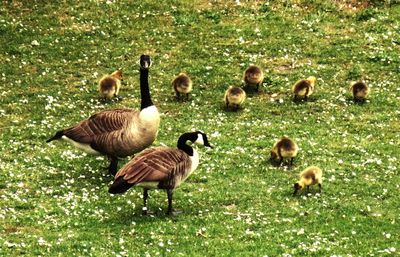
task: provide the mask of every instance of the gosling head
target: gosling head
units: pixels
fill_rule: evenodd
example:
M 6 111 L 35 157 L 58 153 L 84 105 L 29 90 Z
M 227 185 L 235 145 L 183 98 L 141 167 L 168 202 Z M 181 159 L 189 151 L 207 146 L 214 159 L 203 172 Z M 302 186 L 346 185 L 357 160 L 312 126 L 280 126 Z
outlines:
M 312 87 L 314 87 L 317 79 L 315 76 L 311 76 L 306 79 L 310 82 L 310 83 Z
M 152 63 L 151 59 L 149 55 L 143 55 L 145 54 L 141 55 L 140 60 L 140 65 L 141 69 L 142 69 L 146 70 L 150 68 Z
M 272 161 L 276 160 L 278 157 L 277 153 L 275 152 L 277 151 L 271 150 L 270 155 Z
M 304 188 L 304 184 L 302 184 L 298 182 L 297 181 L 294 185 L 294 191 L 293 195 L 296 195 L 297 191 L 298 191 Z
M 120 68 L 119 70 L 117 70 L 111 74 L 111 76 L 121 81 L 123 81 L 123 74 Z

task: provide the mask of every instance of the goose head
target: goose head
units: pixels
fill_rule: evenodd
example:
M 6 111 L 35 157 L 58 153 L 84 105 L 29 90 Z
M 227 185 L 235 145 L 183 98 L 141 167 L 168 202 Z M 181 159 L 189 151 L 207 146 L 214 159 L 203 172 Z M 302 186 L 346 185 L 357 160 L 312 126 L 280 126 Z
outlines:
M 197 132 L 194 132 L 197 136 L 196 140 L 191 142 L 195 143 L 199 145 L 201 145 L 211 148 L 213 148 L 209 143 L 208 139 L 206 134 L 200 131 L 195 131 Z
M 187 140 L 191 141 L 191 142 L 196 144 L 205 146 L 211 148 L 213 148 L 210 144 L 208 140 L 208 138 L 206 134 L 200 131 L 197 131 L 193 132 L 188 132 L 181 135 L 178 141 L 178 149 L 179 147 L 179 146 L 183 146 Z
M 145 69 L 145 70 L 149 69 L 152 63 L 151 59 L 149 55 L 141 55 L 140 60 L 140 65 L 141 69 Z

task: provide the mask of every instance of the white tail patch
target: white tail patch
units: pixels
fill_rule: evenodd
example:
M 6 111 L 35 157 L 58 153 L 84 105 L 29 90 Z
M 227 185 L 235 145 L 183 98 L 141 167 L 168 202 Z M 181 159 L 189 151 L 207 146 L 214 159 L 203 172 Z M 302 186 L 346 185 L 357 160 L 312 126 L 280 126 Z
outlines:
M 62 139 L 72 144 L 77 148 L 84 151 L 85 152 L 92 155 L 101 155 L 101 153 L 92 148 L 89 144 L 85 144 L 77 142 L 71 139 L 64 135 L 63 137 L 62 135 Z

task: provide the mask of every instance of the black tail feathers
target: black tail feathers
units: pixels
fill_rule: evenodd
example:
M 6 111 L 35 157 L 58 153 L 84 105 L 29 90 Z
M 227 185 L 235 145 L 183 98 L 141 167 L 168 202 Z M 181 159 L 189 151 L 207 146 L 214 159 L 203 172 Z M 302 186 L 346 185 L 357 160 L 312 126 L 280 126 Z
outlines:
M 61 129 L 61 131 L 56 132 L 56 134 L 51 138 L 45 141 L 48 143 L 54 140 L 57 140 L 61 138 L 64 134 L 64 133 Z
M 123 179 L 123 177 L 118 177 L 114 182 L 109 188 L 109 193 L 114 194 L 121 194 L 125 192 L 131 187 L 133 186 L 133 184 L 129 184 L 126 180 Z

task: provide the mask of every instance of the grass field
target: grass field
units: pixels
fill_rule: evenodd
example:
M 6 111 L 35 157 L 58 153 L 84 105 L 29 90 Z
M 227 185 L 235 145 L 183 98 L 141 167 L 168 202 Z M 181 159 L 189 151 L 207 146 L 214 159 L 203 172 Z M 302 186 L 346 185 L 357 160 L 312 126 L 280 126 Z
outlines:
M 399 173 L 400 149 L 400 5 L 393 1 L 312 0 L 258 1 L 114 1 L 89 0 L 85 1 L 1 1 L 0 9 L 0 256 L 324 256 L 400 256 L 400 182 Z M 89 156 L 62 142 L 44 143 L 58 130 L 74 124 L 98 111 L 118 107 L 140 108 L 138 60 L 142 53 L 149 53 L 154 60 L 149 74 L 152 97 L 161 114 L 160 133 L 153 145 L 175 146 L 180 133 L 199 128 L 207 133 L 214 149 L 198 148 L 201 158 L 199 169 L 174 193 L 174 207 L 184 212 L 174 218 L 165 215 L 167 205 L 165 191 L 150 192 L 149 208 L 156 212 L 151 216 L 141 216 L 142 190 L 134 187 L 123 195 L 110 195 L 107 191 L 112 179 L 105 168 L 109 162 L 104 158 Z M 243 71 L 251 63 L 260 65 L 266 74 L 261 93 L 247 98 L 243 111 L 226 113 L 221 99 L 229 85 L 241 85 Z M 268 159 L 272 144 L 283 135 L 294 138 L 301 149 L 292 169 L 272 166 Z M 323 193 L 292 197 L 292 189 L 300 171 L 310 165 L 320 166 L 324 173 Z M 110 73 L 120 67 L 126 75 L 121 90 L 122 101 L 101 102 L 98 98 L 97 81 L 104 74 Z M 293 104 L 290 88 L 295 81 L 312 75 L 318 78 L 315 93 L 309 102 Z M 183 71 L 187 72 L 195 82 L 192 98 L 189 102 L 175 102 L 171 85 L 173 77 Z M 371 96 L 365 104 L 354 104 L 347 89 L 352 80 L 364 80 L 371 86 Z

